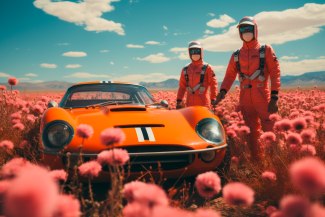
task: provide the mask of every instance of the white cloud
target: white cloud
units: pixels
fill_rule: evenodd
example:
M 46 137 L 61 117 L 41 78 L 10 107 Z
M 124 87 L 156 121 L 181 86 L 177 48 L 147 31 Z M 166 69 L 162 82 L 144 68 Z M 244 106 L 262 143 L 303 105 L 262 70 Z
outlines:
M 160 43 L 161 42 L 153 41 L 149 41 L 145 42 L 145 44 L 152 45 L 159 45 Z
M 94 74 L 86 72 L 77 72 L 69 75 L 67 75 L 63 77 L 70 78 L 87 78 L 85 79 L 92 78 L 111 78 L 111 76 L 107 74 Z
M 175 53 L 186 52 L 187 50 L 187 48 L 185 47 L 173 47 L 175 48 L 171 48 L 170 51 L 171 52 Z
M 181 60 L 188 60 L 189 58 L 188 53 L 188 49 L 185 47 L 173 47 L 175 48 L 171 48 L 169 51 L 174 53 L 177 54 L 178 54 L 178 57 L 177 58 Z
M 297 56 L 283 56 L 279 59 L 284 60 L 295 60 L 300 58 Z
M 100 53 L 105 53 L 109 52 L 109 50 L 100 50 Z
M 10 75 L 3 72 L 0 72 L 0 77 L 6 77 L 4 78 L 9 77 L 10 77 Z
M 132 83 L 147 82 L 157 82 L 164 81 L 168 79 L 179 79 L 179 75 L 168 75 L 161 73 L 146 73 L 142 74 L 133 74 L 117 77 L 115 77 L 111 80 L 115 81 L 128 82 Z
M 97 32 L 108 31 L 117 33 L 119 35 L 125 35 L 125 33 L 121 23 L 117 23 L 113 21 L 102 18 L 103 13 L 114 11 L 114 7 L 110 4 L 120 0 L 81 0 L 77 2 L 67 1 L 41 0 L 34 0 L 34 6 L 42 10 L 47 13 L 67 22 L 73 23 L 77 25 L 84 26 L 86 31 L 95 31 Z
M 210 30 L 209 31 L 208 29 L 204 31 L 204 34 L 210 35 L 208 34 L 214 34 L 214 32 Z
M 110 64 L 112 65 L 116 64 L 112 61 L 110 61 Z
M 132 48 L 141 49 L 145 47 L 142 45 L 131 44 L 127 44 L 126 47 L 128 48 Z
M 55 64 L 46 63 L 42 63 L 41 65 L 40 63 L 40 67 L 45 68 L 47 68 L 52 69 L 57 68 L 57 65 Z
M 257 20 L 259 31 L 259 40 L 261 44 L 267 43 L 268 44 L 282 44 L 291 41 L 308 38 L 320 32 L 321 31 L 321 27 L 325 25 L 325 4 L 306 3 L 303 7 L 295 9 L 289 9 L 281 11 L 260 12 L 253 17 Z M 234 24 L 227 31 L 222 34 L 214 35 L 200 40 L 204 46 L 205 50 L 217 52 L 233 51 L 239 48 L 242 44 L 238 34 L 238 30 Z
M 189 60 L 189 56 L 187 52 L 183 52 L 179 54 L 178 59 L 183 60 Z
M 170 60 L 170 58 L 165 56 L 163 53 L 156 53 L 158 54 L 154 54 L 141 58 L 138 57 L 137 60 L 142 61 L 146 61 L 152 63 L 161 63 L 166 62 Z
M 66 52 L 62 54 L 63 56 L 70 57 L 83 57 L 87 56 L 87 53 L 78 51 L 68 51 L 70 52 Z
M 30 77 L 38 77 L 38 75 L 33 73 L 28 73 L 26 74 L 25 75 L 25 76 Z
M 168 27 L 164 25 L 163 24 L 163 28 L 166 32 L 168 29 Z
M 325 71 L 325 59 L 304 59 L 304 60 L 292 62 L 293 61 L 280 61 L 280 66 L 282 75 L 297 75 L 302 74 L 307 72 L 324 71 Z
M 325 56 L 319 56 L 319 59 L 325 59 Z
M 73 69 L 83 67 L 79 64 L 69 64 L 64 67 L 66 68 Z
M 214 28 L 223 28 L 227 26 L 231 23 L 235 22 L 235 20 L 231 17 L 225 14 L 224 15 L 220 15 L 219 18 L 220 19 L 213 19 L 208 22 L 207 21 L 207 26 Z
M 126 66 L 123 66 L 124 69 L 128 69 L 130 67 Z
M 216 15 L 213 13 L 208 13 L 208 16 L 214 17 Z

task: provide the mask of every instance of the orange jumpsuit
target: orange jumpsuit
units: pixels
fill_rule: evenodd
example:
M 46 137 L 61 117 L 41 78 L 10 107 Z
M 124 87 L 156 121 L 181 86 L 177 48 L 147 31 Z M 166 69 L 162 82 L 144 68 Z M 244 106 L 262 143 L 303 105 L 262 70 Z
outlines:
M 184 73 L 184 69 L 182 69 L 180 78 L 179 83 L 179 87 L 177 95 L 177 100 L 183 100 L 186 90 L 187 92 L 186 105 L 187 106 L 205 106 L 210 108 L 210 100 L 216 99 L 217 89 L 217 80 L 214 72 L 209 64 L 206 70 L 204 78 L 203 85 L 205 89 L 201 94 L 198 88 L 194 93 L 194 94 L 188 91 L 186 85 L 186 81 Z M 200 75 L 204 64 L 202 60 L 194 61 L 188 66 L 187 71 L 188 76 L 189 80 L 189 87 L 194 88 L 200 81 Z M 209 96 L 208 90 L 210 87 L 210 98 L 209 100 L 208 94 Z
M 243 79 L 240 83 L 240 97 L 239 104 L 245 123 L 249 127 L 251 132 L 248 138 L 248 144 L 253 158 L 256 157 L 260 157 L 260 143 L 259 145 L 260 129 L 262 125 L 262 131 L 272 131 L 274 123 L 269 118 L 268 106 L 270 99 L 270 92 L 268 83 L 269 77 L 271 82 L 271 89 L 272 93 L 278 93 L 280 86 L 280 67 L 274 51 L 270 45 L 266 45 L 265 50 L 265 59 L 264 72 L 265 80 L 261 81 L 257 78 L 253 80 L 247 79 Z M 259 68 L 260 56 L 259 51 L 260 45 L 258 41 L 258 37 L 257 24 L 255 23 L 254 39 L 252 41 L 248 42 L 243 41 L 243 45 L 240 50 L 239 57 L 240 71 L 246 75 L 251 75 Z M 229 62 L 225 77 L 220 88 L 228 91 L 239 73 L 237 69 L 233 54 Z

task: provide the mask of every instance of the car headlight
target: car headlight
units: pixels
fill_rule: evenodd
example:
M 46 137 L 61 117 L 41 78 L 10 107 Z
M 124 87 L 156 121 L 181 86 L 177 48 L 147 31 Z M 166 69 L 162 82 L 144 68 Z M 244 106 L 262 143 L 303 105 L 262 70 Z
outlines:
M 210 118 L 205 118 L 198 123 L 196 127 L 196 131 L 201 138 L 208 142 L 216 144 L 222 143 L 225 139 L 224 133 L 223 132 L 223 128 L 219 123 L 219 122 L 214 119 Z
M 46 125 L 43 131 L 43 133 L 42 137 L 44 145 L 48 148 L 53 149 L 57 149 L 55 150 L 61 149 L 68 144 L 69 144 L 73 137 L 73 132 L 74 134 L 73 128 L 67 123 L 63 121 L 53 121 Z

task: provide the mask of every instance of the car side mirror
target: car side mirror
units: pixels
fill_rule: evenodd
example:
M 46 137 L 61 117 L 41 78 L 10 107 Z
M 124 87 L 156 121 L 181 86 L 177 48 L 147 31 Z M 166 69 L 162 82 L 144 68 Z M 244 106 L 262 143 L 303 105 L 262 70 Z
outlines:
M 49 108 L 54 107 L 58 107 L 58 103 L 52 100 L 50 101 L 49 102 L 47 107 Z
M 162 106 L 166 108 L 168 108 L 169 104 L 166 100 L 163 100 L 160 102 L 161 106 Z

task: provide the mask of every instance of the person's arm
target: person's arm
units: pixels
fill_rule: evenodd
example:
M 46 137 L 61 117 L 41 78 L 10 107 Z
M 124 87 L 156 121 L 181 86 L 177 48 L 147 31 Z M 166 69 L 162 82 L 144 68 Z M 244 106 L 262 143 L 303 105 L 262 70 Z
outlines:
M 280 66 L 277 58 L 273 49 L 269 44 L 266 48 L 265 56 L 266 60 L 266 66 L 268 70 L 270 75 L 271 85 L 271 99 L 268 106 L 268 112 L 273 113 L 277 112 L 278 111 L 278 107 L 277 103 L 278 99 L 278 95 L 280 87 Z
M 180 108 L 182 104 L 182 101 L 184 97 L 186 90 L 186 82 L 184 74 L 184 70 L 182 69 L 179 82 L 179 86 L 177 94 L 176 108 Z
M 210 89 L 210 97 L 211 101 L 216 99 L 216 98 L 218 87 L 217 79 L 215 74 L 213 70 L 210 65 L 209 65 L 207 69 L 208 81 L 208 85 Z
M 270 45 L 267 45 L 266 48 L 266 56 L 265 54 L 266 62 L 266 66 L 268 70 L 270 75 L 271 85 L 271 96 L 277 96 L 280 88 L 280 66 L 277 58 L 273 49 Z

